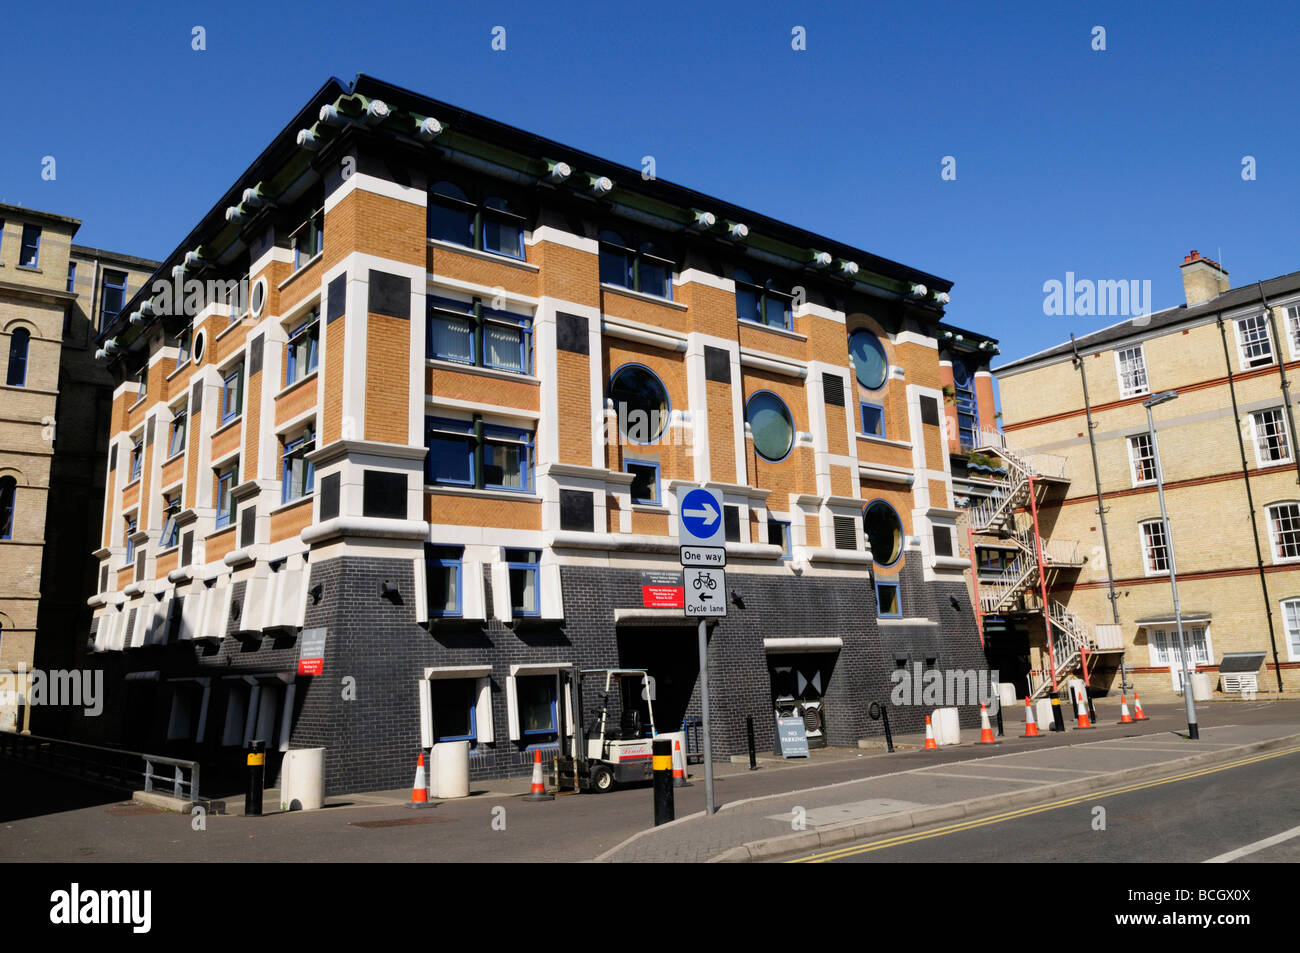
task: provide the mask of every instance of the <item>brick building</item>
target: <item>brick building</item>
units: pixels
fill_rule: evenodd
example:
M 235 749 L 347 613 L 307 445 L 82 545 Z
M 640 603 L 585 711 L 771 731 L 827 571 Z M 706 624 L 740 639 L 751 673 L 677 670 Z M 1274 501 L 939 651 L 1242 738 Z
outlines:
M 706 483 L 725 498 L 730 614 L 710 628 L 710 672 L 716 753 L 743 751 L 745 716 L 754 715 L 761 745 L 770 746 L 778 697 L 800 707 L 817 743 L 850 745 L 881 730 L 867 715 L 897 666 L 983 669 L 956 532 L 938 333 L 950 282 L 368 77 L 327 83 L 215 205 L 100 339 L 116 380 L 99 590 L 90 637 L 121 696 L 112 714 L 91 727 L 111 741 L 196 755 L 214 770 L 238 763 L 243 744 L 261 737 L 272 751 L 324 745 L 329 791 L 407 786 L 417 749 L 438 740 L 469 739 L 474 778 L 526 772 L 537 746 L 555 745 L 557 667 L 646 666 L 657 679 L 656 721 L 662 730 L 699 714 L 694 628 L 678 609 L 646 605 L 646 590 L 677 571 L 674 489 Z M 322 671 L 299 676 L 298 659 L 324 630 Z M 193 282 L 205 292 L 177 310 L 170 287 Z M 921 727 L 920 708 L 899 713 L 901 731 Z
M 1168 570 L 1173 547 L 1184 625 L 1197 671 L 1210 673 L 1218 690 L 1224 687 L 1216 674 L 1225 653 L 1262 652 L 1258 689 L 1300 688 L 1300 503 L 1292 398 L 1285 377 L 1300 362 L 1300 272 L 1231 290 L 1226 269 L 1193 251 L 1181 263 L 1186 304 L 1119 323 L 1043 351 L 998 368 L 1007 444 L 1022 452 L 1056 455 L 1068 467 L 1069 484 L 1039 508 L 1044 536 L 1077 541 L 1087 565 L 1055 580 L 1050 597 L 1095 628 L 1117 626 L 1128 675 L 1143 694 L 1168 695 L 1182 687 Z M 1110 652 L 1088 670 L 1092 689 L 1119 691 L 1119 653 Z M 1152 408 L 1158 440 L 1151 442 L 1143 401 L 1172 388 L 1178 399 Z M 1156 490 L 1156 445 L 1165 483 L 1171 533 L 1165 535 Z M 1038 666 L 1045 645 L 1040 628 L 1031 634 Z
M 0 388 L 5 400 L 0 426 L 0 729 L 59 733 L 65 712 L 54 708 L 29 709 L 30 676 L 18 677 L 18 670 L 73 668 L 91 614 L 84 600 L 96 591 L 94 560 L 89 556 L 100 536 L 112 377 L 93 357 L 93 339 L 106 314 L 110 319 L 158 263 L 72 243 L 81 223 L 77 219 L 10 205 L 0 205 L 0 353 L 6 361 Z

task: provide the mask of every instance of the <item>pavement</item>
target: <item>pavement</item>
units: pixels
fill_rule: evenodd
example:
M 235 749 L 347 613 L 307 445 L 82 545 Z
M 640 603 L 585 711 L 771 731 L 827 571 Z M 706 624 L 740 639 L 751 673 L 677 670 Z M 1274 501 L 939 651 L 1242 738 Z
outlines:
M 1188 756 L 1222 757 L 1243 746 L 1280 743 L 1300 731 L 1300 700 L 1198 704 L 1203 739 L 1193 743 L 1177 736 L 1185 727 L 1181 704 L 1147 705 L 1150 721 L 1117 726 L 1117 706 L 1099 707 L 1099 728 L 1046 734 L 1037 740 L 1017 737 L 1024 727 L 1008 717 L 1004 741 L 992 749 L 974 746 L 975 733 L 965 729 L 966 744 L 931 752 L 900 747 L 916 739 L 896 738 L 900 750 L 842 748 L 814 750 L 810 759 L 789 762 L 762 755 L 758 770 L 749 771 L 748 762 L 716 764 L 716 799 L 723 809 L 706 818 L 701 765 L 691 766 L 693 786 L 675 790 L 677 822 L 653 829 L 651 788 L 642 784 L 601 795 L 562 795 L 542 804 L 524 801 L 528 778 L 474 784 L 469 798 L 436 802 L 430 810 L 407 810 L 410 789 L 329 797 L 322 811 L 277 813 L 278 797 L 269 791 L 265 817 L 242 818 L 243 795 L 219 799 L 203 820 L 132 803 L 116 793 L 96 793 L 54 778 L 0 764 L 0 860 L 13 861 L 430 861 L 572 862 L 577 861 L 704 861 L 741 849 L 742 859 L 762 859 L 799 850 L 810 851 L 860 824 L 915 825 L 980 802 L 1045 799 L 1067 784 L 1103 784 L 1120 772 L 1167 773 Z M 774 842 L 785 835 L 817 836 L 817 843 Z M 797 815 L 805 830 L 793 830 Z

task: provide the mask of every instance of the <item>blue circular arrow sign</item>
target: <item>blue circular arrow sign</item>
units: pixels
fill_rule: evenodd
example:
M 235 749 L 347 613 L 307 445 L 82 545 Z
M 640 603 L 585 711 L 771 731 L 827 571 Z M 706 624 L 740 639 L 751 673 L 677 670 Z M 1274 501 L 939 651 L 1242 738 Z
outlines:
M 722 513 L 717 497 L 709 491 L 697 488 L 690 491 L 681 499 L 681 520 L 683 528 L 694 538 L 701 541 L 710 541 L 716 538 L 722 527 Z

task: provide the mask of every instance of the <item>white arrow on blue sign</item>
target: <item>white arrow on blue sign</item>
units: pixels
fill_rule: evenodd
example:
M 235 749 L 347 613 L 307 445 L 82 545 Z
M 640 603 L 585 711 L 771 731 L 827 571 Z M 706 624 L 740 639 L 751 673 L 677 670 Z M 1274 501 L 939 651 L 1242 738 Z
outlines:
M 678 488 L 678 514 L 679 544 L 686 545 L 725 546 L 725 535 L 722 503 L 720 495 L 713 491 L 701 488 Z

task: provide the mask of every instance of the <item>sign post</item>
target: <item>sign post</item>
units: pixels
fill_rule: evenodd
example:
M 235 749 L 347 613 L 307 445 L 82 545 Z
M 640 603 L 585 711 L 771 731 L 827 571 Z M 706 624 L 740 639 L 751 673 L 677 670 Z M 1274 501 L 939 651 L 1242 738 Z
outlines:
M 699 618 L 697 630 L 701 689 L 703 749 L 706 787 L 706 813 L 712 816 L 716 812 L 711 744 L 706 619 L 725 617 L 727 597 L 724 568 L 726 561 L 725 538 L 722 500 L 718 493 L 702 488 L 679 488 L 677 492 L 678 532 L 681 564 L 684 569 L 683 586 L 685 616 Z

